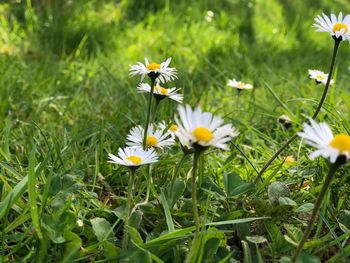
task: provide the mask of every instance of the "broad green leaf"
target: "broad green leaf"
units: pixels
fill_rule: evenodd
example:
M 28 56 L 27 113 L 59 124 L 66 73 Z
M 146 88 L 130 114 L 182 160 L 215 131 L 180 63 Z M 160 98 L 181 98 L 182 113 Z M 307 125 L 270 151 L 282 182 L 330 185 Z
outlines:
M 278 205 L 279 203 L 279 198 L 282 197 L 290 197 L 290 191 L 287 186 L 284 183 L 276 181 L 274 182 L 268 186 L 268 193 L 269 199 L 272 205 Z
M 238 174 L 234 173 L 230 173 L 230 174 L 225 173 L 223 177 L 223 181 L 225 189 L 227 196 L 231 197 L 239 195 L 244 193 L 254 188 L 254 184 L 250 182 L 243 182 L 241 178 Z
M 205 176 L 201 185 L 202 190 L 203 189 L 206 189 L 219 194 L 220 195 L 225 196 L 225 194 L 217 184 L 213 182 L 213 181 L 210 177 L 206 176 Z
M 297 203 L 293 200 L 288 197 L 279 197 L 279 199 L 278 200 L 280 205 L 293 206 L 297 206 Z
M 29 176 L 25 176 L 8 194 L 0 204 L 0 220 L 7 214 L 8 210 L 12 208 L 12 207 L 23 194 L 27 189 L 28 177 Z
M 172 208 L 183 193 L 186 187 L 186 185 L 183 181 L 179 180 L 176 180 L 173 185 L 170 184 L 166 189 L 165 194 L 169 207 Z
M 140 234 L 136 228 L 129 226 L 128 227 L 128 231 L 131 239 L 133 243 L 140 245 L 144 244 L 143 243 L 143 240 Z
M 299 213 L 306 213 L 312 211 L 313 207 L 314 209 L 314 204 L 310 203 L 306 203 L 302 205 L 296 209 L 296 212 Z
M 293 263 L 293 261 L 288 257 L 283 257 L 280 259 L 280 263 Z
M 297 260 L 296 263 L 321 263 L 321 260 L 317 257 L 316 256 L 303 252 L 305 253 L 301 253 L 301 254 Z
M 206 241 L 204 245 L 203 254 L 200 258 L 202 258 L 202 263 L 203 261 L 204 258 L 208 263 L 209 261 L 214 262 L 214 255 L 215 255 L 220 244 L 220 239 L 218 238 L 211 238 L 207 240 Z
M 110 232 L 111 226 L 109 222 L 106 219 L 97 217 L 90 220 L 93 230 L 97 238 L 100 242 L 107 240 L 111 238 L 108 234 Z
M 62 263 L 69 262 L 71 262 L 71 259 L 75 258 L 78 256 L 75 254 L 79 254 L 79 256 L 82 256 L 82 252 L 81 254 L 80 249 L 82 246 L 82 241 L 80 237 L 76 234 L 73 232 L 69 231 L 64 234 L 64 239 L 68 242 L 65 242 L 65 255 L 63 261 L 62 259 Z

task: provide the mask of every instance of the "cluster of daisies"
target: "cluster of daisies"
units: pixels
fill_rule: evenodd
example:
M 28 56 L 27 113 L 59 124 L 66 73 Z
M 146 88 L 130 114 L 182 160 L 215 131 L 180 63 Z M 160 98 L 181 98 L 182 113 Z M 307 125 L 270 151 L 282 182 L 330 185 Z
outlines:
M 308 156 L 312 159 L 319 156 L 329 158 L 331 163 L 335 163 L 339 158 L 346 161 L 350 158 L 350 136 L 347 134 L 339 134 L 334 136 L 329 126 L 325 123 L 318 124 L 313 120 L 309 118 L 309 123 L 304 123 L 303 127 L 303 131 L 298 133 L 300 137 L 305 139 L 308 144 L 316 148 L 316 151 L 313 152 Z M 350 15 L 346 15 L 343 19 L 343 15 L 340 11 L 338 17 L 332 13 L 329 18 L 325 13 L 316 17 L 314 25 L 317 29 L 316 32 L 328 32 L 338 45 L 342 41 L 350 41 Z M 330 85 L 334 82 L 329 75 L 317 70 L 309 70 L 309 76 L 316 81 L 317 84 L 321 83 L 325 85 Z
M 190 105 L 182 106 L 178 106 L 178 115 L 174 118 L 176 124 L 167 125 L 165 121 L 158 123 L 146 123 L 145 127 L 139 125 L 132 128 L 126 138 L 126 148 L 118 148 L 118 155 L 109 154 L 109 162 L 118 164 L 132 168 L 136 168 L 142 165 L 157 162 L 159 158 L 158 153 L 163 149 L 174 145 L 178 141 L 182 149 L 186 154 L 194 152 L 197 149 L 205 149 L 211 146 L 227 150 L 228 148 L 227 144 L 231 139 L 239 134 L 237 130 L 230 124 L 224 125 L 222 119 L 208 112 L 204 112 L 200 107 L 193 109 Z M 139 62 L 135 65 L 130 66 L 130 75 L 141 75 L 141 82 L 136 89 L 140 93 L 146 93 L 153 97 L 157 103 L 167 98 L 181 104 L 183 100 L 183 95 L 179 93 L 179 89 L 175 87 L 169 88 L 164 87 L 164 84 L 177 79 L 177 69 L 169 67 L 172 58 L 168 58 L 165 62 L 160 63 L 150 62 L 146 59 L 144 64 Z M 151 81 L 151 85 L 143 82 L 147 75 Z M 244 90 L 244 84 L 238 82 L 239 88 Z

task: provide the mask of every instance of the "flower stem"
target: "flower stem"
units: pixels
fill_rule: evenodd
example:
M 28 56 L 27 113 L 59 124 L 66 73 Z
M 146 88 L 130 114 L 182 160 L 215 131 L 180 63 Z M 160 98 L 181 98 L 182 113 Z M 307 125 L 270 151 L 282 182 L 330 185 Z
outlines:
M 192 247 L 195 248 L 197 247 L 196 243 L 198 242 L 200 235 L 200 223 L 198 211 L 197 206 L 197 186 L 196 182 L 198 166 L 199 161 L 201 153 L 201 150 L 196 149 L 194 153 L 193 161 L 192 178 L 191 182 L 192 198 L 192 206 L 194 218 L 195 228 L 195 233 Z M 195 262 L 196 258 L 196 250 L 192 255 L 192 262 Z
M 123 237 L 122 248 L 127 250 L 129 241 L 128 229 L 130 214 L 131 204 L 132 200 L 133 186 L 134 182 L 135 174 L 136 169 L 132 168 L 130 170 L 130 176 L 128 186 L 127 199 L 127 203 L 125 219 L 124 224 L 124 235 Z
M 332 59 L 328 76 L 324 91 L 320 101 L 316 110 L 313 116 L 312 115 L 312 119 L 315 119 L 319 113 L 321 109 L 327 94 L 331 81 L 334 70 L 335 63 L 337 54 L 341 40 L 340 39 L 336 39 L 335 41 Z
M 152 102 L 153 95 L 155 83 L 155 78 L 151 78 L 151 88 L 148 99 L 148 107 L 147 111 L 146 122 L 144 130 L 143 147 L 143 149 L 146 149 L 146 144 L 148 128 L 150 119 Z
M 324 197 L 327 190 L 330 185 L 332 179 L 335 174 L 336 171 L 340 165 L 336 162 L 336 163 L 332 164 L 324 182 L 321 190 L 318 196 L 314 207 L 312 213 L 311 218 L 310 218 L 306 229 L 305 230 L 301 240 L 292 258 L 292 261 L 295 262 L 299 256 L 306 241 L 311 231 L 316 218 L 318 214 Z
M 322 107 L 329 89 L 334 70 L 335 63 L 337 54 L 341 40 L 339 39 L 335 39 L 335 40 L 332 59 L 331 61 L 330 68 L 326 84 L 324 89 L 323 94 L 313 115 L 311 119 L 315 119 L 318 115 Z M 267 169 L 271 164 L 279 155 L 281 152 L 285 150 L 287 146 L 291 143 L 298 137 L 297 133 L 296 133 L 276 151 L 273 155 L 264 165 L 259 172 L 258 176 L 254 179 L 254 183 L 257 183 L 258 180 L 262 178 L 262 176 Z

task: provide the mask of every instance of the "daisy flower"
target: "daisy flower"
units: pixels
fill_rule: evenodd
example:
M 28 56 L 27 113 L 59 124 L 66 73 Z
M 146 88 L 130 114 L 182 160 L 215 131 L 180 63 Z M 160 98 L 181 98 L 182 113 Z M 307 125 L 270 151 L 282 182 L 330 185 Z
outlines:
M 170 133 L 166 132 L 164 132 L 164 130 L 160 124 L 157 128 L 153 125 L 151 123 L 148 127 L 147 133 L 146 146 L 149 148 L 162 148 L 170 146 L 174 143 L 174 138 L 171 137 Z M 128 146 L 135 147 L 142 147 L 143 143 L 144 133 L 144 128 L 141 126 L 137 126 L 133 128 L 132 128 L 129 133 L 127 137 L 128 142 L 126 143 Z
M 308 70 L 309 76 L 312 80 L 313 78 L 317 84 L 323 83 L 322 84 L 326 85 L 328 77 L 328 74 L 325 73 L 321 71 L 317 70 Z M 332 79 L 330 82 L 330 84 L 331 86 L 334 82 Z
M 158 157 L 154 150 L 153 149 L 143 150 L 142 148 L 130 147 L 123 148 L 125 149 L 119 148 L 118 151 L 118 156 L 116 156 L 110 153 L 108 155 L 110 160 L 109 161 L 110 163 L 114 163 L 130 167 L 137 167 L 141 165 L 153 163 L 158 161 Z
M 161 100 L 167 97 L 171 99 L 180 103 L 182 103 L 183 97 L 184 96 L 178 93 L 176 93 L 180 90 L 175 87 L 167 89 L 167 88 L 162 87 L 158 84 L 154 87 L 154 92 L 153 94 L 157 99 Z M 141 83 L 137 88 L 138 92 L 141 93 L 149 93 L 151 90 L 151 88 L 149 84 L 145 83 Z
M 207 147 L 212 146 L 223 149 L 228 149 L 226 143 L 232 139 L 230 138 L 236 137 L 239 133 L 231 124 L 227 124 L 222 126 L 223 120 L 219 117 L 214 116 L 208 112 L 202 112 L 201 108 L 199 107 L 194 110 L 188 105 L 185 106 L 187 107 L 179 106 L 178 109 L 180 120 L 176 118 L 176 121 L 179 133 L 190 142 L 190 145 L 194 147 L 199 146 L 206 148 Z
M 343 16 L 341 12 L 340 12 L 337 18 L 334 14 L 330 14 L 330 18 L 326 15 L 323 12 L 322 16 L 320 15 L 315 18 L 316 22 L 312 25 L 317 28 L 316 32 L 327 32 L 333 37 L 336 39 L 343 40 L 348 40 L 350 43 L 350 15 L 346 15 L 343 20 Z
M 135 75 L 141 75 L 141 82 L 147 74 L 151 79 L 155 79 L 157 83 L 162 83 L 171 81 L 177 78 L 177 70 L 174 68 L 169 67 L 170 61 L 171 63 L 171 58 L 168 58 L 166 61 L 159 64 L 155 62 L 148 63 L 150 62 L 145 57 L 145 64 L 138 62 L 134 65 L 131 65 L 129 71 L 130 71 L 130 75 L 134 76 Z
M 251 85 L 240 81 L 236 81 L 234 78 L 233 80 L 229 80 L 227 86 L 228 86 L 238 89 L 238 91 L 244 90 L 247 89 L 251 89 L 254 87 Z
M 177 138 L 180 143 L 182 150 L 186 153 L 190 153 L 194 152 L 191 150 L 193 150 L 191 146 L 190 141 L 188 137 L 183 134 L 186 134 L 182 131 L 180 129 L 177 125 L 173 124 L 168 128 L 168 131 L 174 139 Z
M 318 149 L 309 155 L 310 159 L 320 156 L 327 158 L 329 158 L 331 163 L 335 163 L 339 156 L 345 156 L 348 160 L 350 157 L 350 136 L 346 134 L 339 134 L 334 136 L 331 130 L 327 124 L 323 123 L 318 124 L 314 120 L 310 119 L 310 124 L 304 123 L 303 126 L 303 132 L 299 132 L 298 135 L 306 140 L 308 144 Z

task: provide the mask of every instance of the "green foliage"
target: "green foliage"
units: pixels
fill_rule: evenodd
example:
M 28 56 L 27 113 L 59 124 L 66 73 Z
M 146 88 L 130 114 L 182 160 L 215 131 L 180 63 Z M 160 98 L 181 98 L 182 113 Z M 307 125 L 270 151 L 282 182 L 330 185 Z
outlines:
M 9 0 L 0 2 L 0 227 L 1 231 L 0 262 L 184 262 L 190 250 L 194 232 L 190 183 L 191 157 L 185 158 L 174 181 L 175 168 L 182 156 L 180 148 L 164 150 L 160 162 L 152 167 L 153 181 L 148 202 L 144 204 L 147 188 L 146 169 L 138 169 L 134 199 L 137 204 L 131 216 L 128 230 L 132 243 L 130 249 L 122 251 L 124 213 L 127 197 L 128 172 L 107 162 L 107 154 L 124 145 L 126 132 L 134 125 L 143 124 L 147 98 L 134 89 L 140 80 L 129 77 L 128 66 L 146 57 L 157 62 L 172 56 L 172 65 L 178 69 L 179 79 L 173 84 L 181 89 L 186 104 L 198 105 L 221 116 L 241 132 L 228 152 L 214 150 L 205 154 L 201 162 L 198 199 L 202 223 L 202 239 L 199 256 L 205 262 L 288 262 L 307 222 L 328 167 L 321 158 L 310 162 L 306 156 L 310 151 L 296 140 L 266 172 L 263 183 L 253 184 L 256 172 L 281 144 L 287 140 L 313 112 L 323 88 L 307 79 L 307 69 L 316 68 L 327 71 L 333 40 L 326 34 L 315 33 L 312 25 L 314 17 L 322 12 L 350 13 L 350 5 L 347 0 L 331 1 L 236 0 L 208 1 L 98 0 L 53 1 L 49 0 Z M 344 166 L 338 173 L 299 262 L 349 262 L 350 249 L 349 240 L 350 233 L 349 166 Z M 340 45 L 335 80 L 318 120 L 329 122 L 334 132 L 348 133 L 350 129 L 348 102 L 350 98 L 348 89 L 349 45 L 345 42 Z M 176 105 L 172 102 L 162 103 L 158 107 L 157 120 L 173 121 Z M 227 79 L 241 79 L 255 85 L 252 91 L 237 93 L 226 86 Z M 292 120 L 292 126 L 286 129 L 278 121 L 278 117 L 286 113 Z M 296 163 L 282 163 L 283 156 L 296 156 Z M 209 9 L 215 15 L 208 19 Z

